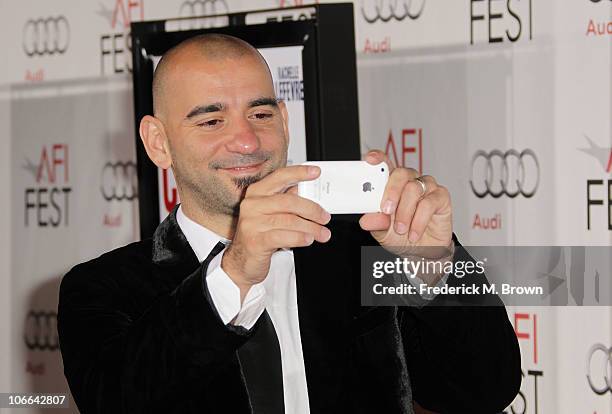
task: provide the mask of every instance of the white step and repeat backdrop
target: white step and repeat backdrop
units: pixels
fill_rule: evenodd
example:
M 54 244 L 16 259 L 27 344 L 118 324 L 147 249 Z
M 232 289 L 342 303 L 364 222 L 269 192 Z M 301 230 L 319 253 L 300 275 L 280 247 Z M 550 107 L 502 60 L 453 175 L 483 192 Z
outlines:
M 453 194 L 455 229 L 465 245 L 610 245 L 612 231 L 612 0 L 355 0 L 355 15 L 362 153 L 371 148 L 383 148 L 398 165 L 414 167 L 446 184 Z M 298 0 L 97 0 L 84 1 L 0 0 L 0 47 L 6 55 L 0 69 L 0 184 L 8 196 L 3 197 L 0 239 L 0 391 L 66 391 L 55 331 L 58 281 L 71 266 L 138 237 L 129 27 L 132 21 L 306 4 Z M 612 413 L 612 313 L 609 307 L 532 308 L 507 309 L 522 348 L 523 386 L 507 413 Z M 578 304 L 595 293 L 575 284 L 563 284 L 571 303 Z M 568 257 L 561 269 L 572 268 Z

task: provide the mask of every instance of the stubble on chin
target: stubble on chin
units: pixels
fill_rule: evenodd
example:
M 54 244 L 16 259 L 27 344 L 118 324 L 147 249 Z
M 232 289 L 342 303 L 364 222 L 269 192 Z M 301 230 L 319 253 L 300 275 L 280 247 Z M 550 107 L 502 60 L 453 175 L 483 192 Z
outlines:
M 232 180 L 237 189 L 241 191 L 241 200 L 244 195 L 244 193 L 249 186 L 254 183 L 259 181 L 263 178 L 263 174 L 255 174 L 257 175 L 234 178 Z
M 240 203 L 244 199 L 246 191 L 248 187 L 264 178 L 278 168 L 282 166 L 284 160 L 282 160 L 276 165 L 271 165 L 260 173 L 249 176 L 224 178 L 218 169 L 211 168 L 210 174 L 202 179 L 198 179 L 194 176 L 185 176 L 186 180 L 179 179 L 182 171 L 175 171 L 176 179 L 186 183 L 196 197 L 201 209 L 211 214 L 218 215 L 216 214 L 231 216 L 237 218 L 240 212 Z
M 252 184 L 258 181 L 262 178 L 261 173 L 256 175 L 243 177 L 233 178 L 231 180 L 239 192 L 238 200 L 227 210 L 232 216 L 238 218 L 240 211 L 240 202 L 244 199 L 246 192 L 247 188 Z
M 199 192 L 201 201 L 206 209 L 210 210 L 216 213 L 238 217 L 240 210 L 240 204 L 244 197 L 247 189 L 250 185 L 259 181 L 269 173 L 269 172 L 247 176 L 230 178 L 229 182 L 224 180 L 218 176 L 208 181 Z

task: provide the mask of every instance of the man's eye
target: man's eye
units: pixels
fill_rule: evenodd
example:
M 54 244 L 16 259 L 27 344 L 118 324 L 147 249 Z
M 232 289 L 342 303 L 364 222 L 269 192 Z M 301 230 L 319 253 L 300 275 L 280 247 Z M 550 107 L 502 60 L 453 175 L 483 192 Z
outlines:
M 271 118 L 273 115 L 269 113 L 256 113 L 252 116 L 256 119 L 261 120 Z
M 201 127 L 214 127 L 220 125 L 222 122 L 222 120 L 218 119 L 212 119 L 199 123 L 200 124 L 196 124 Z

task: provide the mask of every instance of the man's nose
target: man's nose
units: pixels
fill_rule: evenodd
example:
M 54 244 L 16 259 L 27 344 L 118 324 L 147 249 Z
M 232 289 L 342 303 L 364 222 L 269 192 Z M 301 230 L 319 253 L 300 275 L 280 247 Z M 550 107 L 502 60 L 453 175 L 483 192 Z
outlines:
M 226 145 L 227 151 L 245 154 L 252 153 L 260 149 L 260 144 L 259 140 L 251 124 L 246 120 L 240 120 L 235 124 L 235 128 L 232 132 L 232 137 Z

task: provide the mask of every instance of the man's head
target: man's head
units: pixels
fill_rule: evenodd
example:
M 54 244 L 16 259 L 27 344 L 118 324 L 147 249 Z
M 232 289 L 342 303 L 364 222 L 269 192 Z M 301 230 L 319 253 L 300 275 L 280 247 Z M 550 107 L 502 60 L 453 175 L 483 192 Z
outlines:
M 140 134 L 149 157 L 160 168 L 172 168 L 183 205 L 211 214 L 236 215 L 238 205 L 247 186 L 287 163 L 288 121 L 285 103 L 277 101 L 269 68 L 257 50 L 242 40 L 226 35 L 208 34 L 188 39 L 166 53 L 156 68 L 153 81 L 154 116 L 145 116 L 140 123 Z

